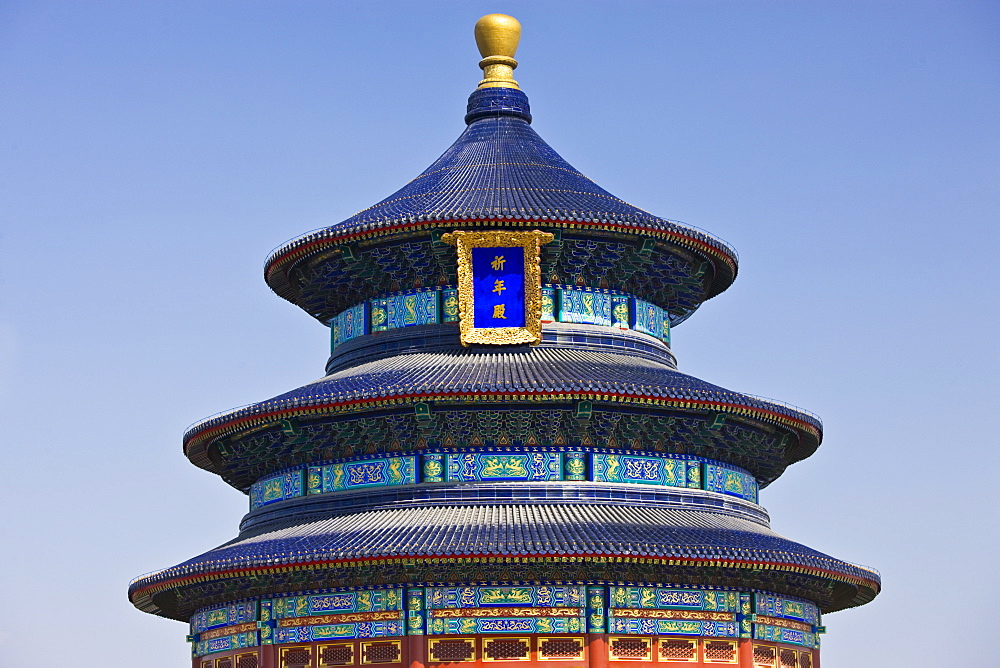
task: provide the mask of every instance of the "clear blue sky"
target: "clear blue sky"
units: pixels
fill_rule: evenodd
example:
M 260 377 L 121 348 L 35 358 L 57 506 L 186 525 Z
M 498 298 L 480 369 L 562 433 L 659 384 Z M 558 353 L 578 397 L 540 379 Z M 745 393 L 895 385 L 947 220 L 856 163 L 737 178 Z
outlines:
M 999 597 L 997 497 L 997 237 L 1000 184 L 1000 2 L 539 2 L 125 1 L 62 2 L 6 0 L 0 8 L 0 393 L 5 511 L 0 516 L 0 666 L 50 668 L 111 653 L 136 657 L 118 664 L 154 668 L 187 666 L 186 626 L 134 611 L 124 595 L 131 577 L 187 559 L 234 536 L 247 498 L 185 461 L 179 439 L 188 423 L 229 407 L 267 398 L 320 376 L 327 352 L 327 329 L 268 292 L 260 271 L 269 249 L 302 232 L 337 222 L 389 194 L 430 164 L 460 133 L 466 98 L 480 78 L 471 26 L 481 14 L 500 11 L 518 16 L 524 27 L 517 77 L 530 98 L 537 131 L 572 164 L 619 197 L 654 213 L 703 227 L 734 244 L 743 259 L 737 283 L 673 333 L 681 370 L 732 389 L 782 399 L 821 414 L 827 427 L 824 446 L 762 493 L 776 530 L 809 546 L 882 570 L 885 591 L 872 605 L 827 616 L 823 668 L 991 666 Z

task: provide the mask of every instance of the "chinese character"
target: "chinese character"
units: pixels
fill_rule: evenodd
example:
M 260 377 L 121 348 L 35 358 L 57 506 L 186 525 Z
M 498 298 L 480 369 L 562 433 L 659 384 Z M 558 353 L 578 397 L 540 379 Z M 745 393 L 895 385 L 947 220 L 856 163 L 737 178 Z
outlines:
M 494 287 L 492 291 L 498 294 L 502 294 L 503 291 L 506 290 L 503 279 L 497 279 L 495 282 Z
M 507 319 L 505 315 L 505 304 L 498 304 L 494 305 L 493 316 L 494 319 Z
M 501 270 L 504 268 L 505 260 L 505 256 L 501 255 L 495 257 L 491 264 L 492 269 L 497 270 Z

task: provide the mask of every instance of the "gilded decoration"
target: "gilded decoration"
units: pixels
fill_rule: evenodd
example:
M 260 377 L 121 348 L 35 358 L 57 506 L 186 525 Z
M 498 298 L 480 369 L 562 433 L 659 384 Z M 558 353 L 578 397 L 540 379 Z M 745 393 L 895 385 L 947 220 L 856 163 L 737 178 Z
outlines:
M 736 618 L 734 613 L 703 611 L 674 610 L 626 609 L 614 608 L 610 611 L 613 617 L 628 618 L 655 619 L 698 620 L 719 621 L 732 621 Z
M 540 246 L 553 240 L 553 234 L 536 230 L 525 232 L 505 230 L 489 230 L 485 231 L 459 231 L 447 233 L 442 236 L 442 241 L 456 246 L 458 258 L 458 291 L 460 334 L 462 344 L 508 345 L 529 343 L 536 344 L 541 341 L 541 295 Z M 523 249 L 523 284 L 524 296 L 523 311 L 524 317 L 523 326 L 477 327 L 476 314 L 476 294 L 474 284 L 473 249 L 492 248 Z M 504 304 L 495 304 L 492 312 L 494 318 L 504 318 Z M 498 255 L 494 262 L 494 269 L 501 268 L 510 271 L 518 268 L 504 266 L 503 257 Z M 503 279 L 496 279 L 493 291 L 500 295 L 505 288 Z
M 483 58 L 479 65 L 484 72 L 484 79 L 479 83 L 479 88 L 507 88 L 520 89 L 513 77 L 513 69 L 517 67 L 517 62 L 514 58 L 521 36 L 521 24 L 513 17 L 502 14 L 492 14 L 481 17 L 476 23 L 474 32 L 477 45 Z
M 754 621 L 760 624 L 793 629 L 805 632 L 810 632 L 814 629 L 812 625 L 791 620 L 767 616 L 761 615 L 756 615 Z
M 199 635 L 201 640 L 210 640 L 222 637 L 230 636 L 257 630 L 257 622 L 250 622 L 243 624 L 215 629 L 203 632 Z
M 404 614 L 400 611 L 394 611 L 362 612 L 303 617 L 292 617 L 278 620 L 278 627 L 289 627 L 315 625 L 322 625 L 391 620 L 400 620 Z
M 454 608 L 431 610 L 431 617 L 436 618 L 490 617 L 576 617 L 581 615 L 581 608 L 543 607 L 522 608 L 518 607 L 497 607 L 493 608 Z

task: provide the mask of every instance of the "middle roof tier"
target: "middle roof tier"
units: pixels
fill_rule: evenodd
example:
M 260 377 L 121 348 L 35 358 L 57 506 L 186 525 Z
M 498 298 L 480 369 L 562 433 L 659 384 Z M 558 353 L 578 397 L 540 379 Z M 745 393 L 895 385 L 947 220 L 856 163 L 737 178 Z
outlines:
M 607 448 L 641 452 L 686 454 L 722 461 L 748 470 L 763 487 L 781 475 L 787 465 L 811 455 L 821 442 L 822 424 L 815 415 L 783 404 L 722 388 L 677 371 L 667 348 L 651 336 L 629 331 L 609 334 L 610 327 L 550 323 L 539 346 L 461 347 L 455 325 L 433 325 L 404 329 L 412 344 L 389 348 L 374 348 L 316 381 L 268 400 L 223 413 L 196 424 L 185 435 L 185 452 L 194 464 L 218 474 L 234 486 L 245 491 L 258 479 L 289 466 L 365 454 L 417 451 L 431 448 L 517 446 Z M 644 342 L 645 348 L 608 345 L 614 340 Z M 356 347 L 389 334 L 384 332 L 351 341 Z

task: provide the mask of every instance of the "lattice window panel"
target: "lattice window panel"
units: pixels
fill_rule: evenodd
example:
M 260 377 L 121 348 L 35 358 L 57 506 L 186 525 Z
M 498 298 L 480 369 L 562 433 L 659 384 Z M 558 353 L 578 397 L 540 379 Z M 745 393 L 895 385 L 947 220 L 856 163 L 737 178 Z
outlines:
M 554 638 L 540 638 L 538 646 L 538 655 L 541 660 L 582 660 L 584 657 L 584 642 L 582 638 L 558 637 Z
M 310 668 L 312 664 L 311 657 L 311 651 L 306 648 L 290 648 L 282 650 L 281 659 L 281 668 Z
M 646 638 L 611 638 L 609 643 L 610 647 L 610 659 L 615 660 L 648 661 L 652 661 L 651 650 L 651 641 Z
M 438 662 L 467 662 L 475 660 L 475 645 L 473 640 L 467 639 L 449 639 L 447 640 L 436 640 L 432 642 L 429 652 L 433 661 Z
M 663 660 L 679 662 L 697 662 L 697 641 L 692 640 L 674 639 L 663 639 L 660 645 L 660 658 Z
M 735 642 L 721 641 L 705 641 L 703 646 L 704 660 L 705 663 L 724 663 L 733 664 L 738 663 L 737 645 Z
M 777 661 L 777 653 L 775 648 L 761 645 L 754 645 L 753 650 L 753 654 L 754 666 L 764 668 L 775 668 Z
M 801 652 L 799 658 L 799 668 L 812 668 L 813 663 L 811 653 L 807 652 Z
M 242 654 L 237 656 L 236 661 L 236 668 L 258 668 L 259 664 L 257 653 L 251 653 L 249 654 Z
M 216 668 L 233 668 L 233 660 L 231 657 L 217 659 Z
M 788 649 L 781 649 L 779 653 L 780 663 L 781 668 L 798 668 L 798 663 L 796 653 L 794 650 Z
M 484 660 L 489 661 L 525 661 L 530 660 L 530 639 L 526 638 L 498 638 L 485 641 L 483 650 Z
M 397 641 L 382 642 L 362 643 L 362 647 L 361 651 L 363 664 L 374 664 L 397 663 L 401 660 L 401 643 Z
M 213 660 L 205 660 L 201 662 L 201 668 L 213 668 Z
M 348 644 L 340 644 L 336 645 L 328 645 L 319 647 L 319 666 L 331 666 L 352 665 L 354 662 L 354 650 L 352 645 Z

